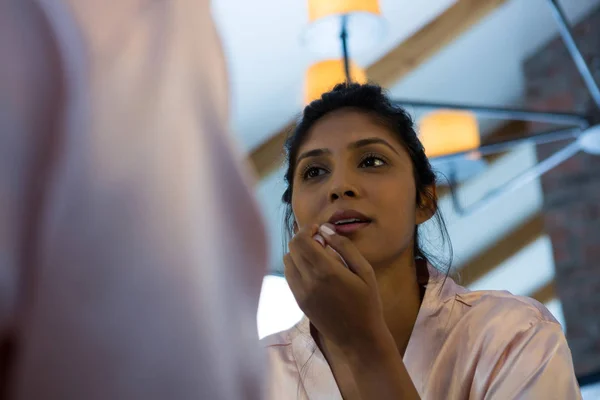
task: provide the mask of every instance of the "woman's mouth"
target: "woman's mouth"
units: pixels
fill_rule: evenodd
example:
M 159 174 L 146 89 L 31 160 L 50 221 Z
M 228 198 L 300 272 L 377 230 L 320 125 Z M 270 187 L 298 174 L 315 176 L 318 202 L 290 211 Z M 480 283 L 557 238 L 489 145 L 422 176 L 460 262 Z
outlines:
M 368 226 L 371 222 L 370 221 L 352 220 L 342 220 L 335 223 L 334 224 L 336 232 L 341 235 L 353 233 Z
M 328 222 L 334 226 L 337 233 L 344 235 L 351 234 L 360 230 L 368 226 L 372 221 L 372 220 L 356 210 L 337 210 L 330 218 Z

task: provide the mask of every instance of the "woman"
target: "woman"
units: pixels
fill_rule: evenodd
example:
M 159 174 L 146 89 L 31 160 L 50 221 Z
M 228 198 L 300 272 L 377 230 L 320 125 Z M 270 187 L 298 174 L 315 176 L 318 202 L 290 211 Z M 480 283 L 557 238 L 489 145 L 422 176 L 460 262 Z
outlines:
M 302 119 L 286 145 L 289 163 L 286 175 L 288 187 L 283 196 L 294 235 L 284 259 L 286 277 L 297 301 L 307 317 L 293 328 L 265 339 L 271 370 L 269 393 L 271 399 L 445 399 L 580 399 L 569 349 L 559 324 L 543 306 L 534 300 L 496 291 L 470 292 L 430 266 L 418 236 L 420 225 L 438 214 L 435 190 L 435 176 L 415 132 L 411 119 L 402 109 L 392 106 L 379 86 L 342 83 L 306 107 Z

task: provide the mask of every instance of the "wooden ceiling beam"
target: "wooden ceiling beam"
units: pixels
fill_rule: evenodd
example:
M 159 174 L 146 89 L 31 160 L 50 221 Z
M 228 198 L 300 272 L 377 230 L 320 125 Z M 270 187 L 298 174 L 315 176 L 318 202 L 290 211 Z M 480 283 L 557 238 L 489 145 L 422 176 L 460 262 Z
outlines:
M 385 87 L 391 86 L 406 76 L 441 50 L 475 25 L 500 6 L 507 0 L 459 0 L 433 20 L 385 55 L 374 64 L 367 68 L 367 76 L 372 80 Z
M 285 153 L 283 148 L 285 141 L 289 134 L 295 127 L 295 123 L 290 123 L 282 130 L 269 138 L 269 139 L 251 152 L 249 159 L 250 164 L 254 167 L 257 177 L 261 180 L 265 178 L 280 167 L 283 161 Z
M 367 69 L 367 75 L 369 79 L 385 87 L 389 87 L 413 71 L 443 48 L 480 21 L 486 16 L 507 1 L 505 0 L 459 0 L 437 17 L 376 62 Z M 283 154 L 283 144 L 288 134 L 294 127 L 295 122 L 293 121 L 273 135 L 253 151 L 249 157 L 249 161 L 254 167 L 258 177 L 262 179 L 275 170 L 281 165 Z
M 554 280 L 548 282 L 533 293 L 529 295 L 529 296 L 543 304 L 546 304 L 552 300 L 556 298 L 556 291 L 555 284 Z
M 544 223 L 543 216 L 538 213 L 527 220 L 486 249 L 481 252 L 465 264 L 458 268 L 458 273 L 460 277 L 460 284 L 464 286 L 468 286 L 489 273 L 505 261 L 518 253 L 536 240 L 544 234 Z

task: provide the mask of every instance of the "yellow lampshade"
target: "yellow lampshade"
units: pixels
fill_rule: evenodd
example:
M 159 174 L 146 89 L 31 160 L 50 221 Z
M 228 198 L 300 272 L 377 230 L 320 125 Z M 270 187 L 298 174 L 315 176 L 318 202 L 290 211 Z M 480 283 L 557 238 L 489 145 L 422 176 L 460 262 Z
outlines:
M 331 90 L 336 84 L 346 82 L 344 63 L 342 59 L 332 59 L 316 63 L 309 67 L 306 74 L 305 89 L 305 105 L 317 99 L 324 93 Z M 350 62 L 350 75 L 353 82 L 362 83 L 367 83 L 367 78 L 365 70 Z
M 373 47 L 379 45 L 383 39 L 386 29 L 386 25 L 377 0 L 308 0 L 308 15 L 309 21 L 302 35 L 302 44 L 320 59 L 327 59 L 343 57 L 340 35 L 344 26 L 347 33 L 347 50 L 351 57 L 359 56 L 371 52 Z
M 480 145 L 480 137 L 477 119 L 473 113 L 465 111 L 440 110 L 431 113 L 422 118 L 419 123 L 420 139 L 424 147 L 428 157 L 436 157 L 454 153 L 467 151 L 477 149 Z
M 308 0 L 309 12 L 309 21 L 312 22 L 321 18 L 333 15 L 341 15 L 359 12 L 375 14 L 380 16 L 380 10 L 378 0 Z

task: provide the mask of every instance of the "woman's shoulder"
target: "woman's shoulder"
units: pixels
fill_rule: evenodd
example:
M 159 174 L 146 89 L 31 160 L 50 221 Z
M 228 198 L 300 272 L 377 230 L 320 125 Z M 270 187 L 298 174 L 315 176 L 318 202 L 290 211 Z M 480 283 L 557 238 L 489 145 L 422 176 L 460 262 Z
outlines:
M 266 360 L 269 366 L 270 374 L 280 376 L 281 372 L 287 370 L 287 368 L 280 368 L 287 365 L 295 365 L 294 358 L 294 353 L 292 344 L 293 328 L 290 329 L 267 336 L 260 340 L 261 346 L 266 352 Z
M 561 326 L 545 306 L 532 298 L 512 294 L 506 291 L 483 290 L 479 291 L 470 291 L 458 285 L 452 281 L 447 289 L 443 289 L 446 296 L 439 302 L 433 302 L 431 317 L 421 331 L 430 343 L 434 343 L 435 351 L 418 354 L 421 358 L 440 367 L 431 372 L 428 379 L 437 382 L 444 381 L 449 386 L 456 382 L 468 382 L 468 387 L 478 388 L 483 391 L 474 397 L 487 397 L 488 389 L 493 387 L 498 398 L 548 398 L 549 389 L 559 394 L 556 398 L 578 398 L 570 351 Z M 452 377 L 446 378 L 448 367 L 458 363 L 466 367 L 454 371 Z M 556 376 L 556 371 L 561 371 L 559 380 Z
M 266 352 L 266 359 L 268 367 L 267 390 L 265 398 L 270 399 L 296 398 L 305 399 L 307 398 L 300 388 L 299 383 L 301 379 L 300 374 L 301 367 L 311 355 L 314 351 L 314 346 L 311 346 L 311 340 L 310 333 L 303 332 L 308 324 L 308 320 L 304 319 L 289 329 L 265 337 L 261 340 L 261 344 Z
M 454 295 L 452 301 L 448 301 L 445 306 L 448 317 L 446 321 L 446 339 L 454 337 L 469 338 L 466 342 L 460 341 L 470 348 L 476 347 L 484 351 L 491 349 L 510 348 L 520 339 L 531 335 L 538 339 L 545 337 L 549 340 L 555 342 L 564 341 L 564 334 L 561 325 L 546 307 L 534 299 L 523 296 L 514 295 L 506 291 L 489 290 L 473 291 L 464 290 Z
M 284 346 L 291 345 L 294 340 L 299 336 L 303 336 L 310 335 L 310 324 L 308 319 L 304 316 L 302 319 L 288 329 L 269 335 L 261 339 L 262 346 L 266 348 L 271 347 Z
M 539 322 L 560 325 L 548 309 L 538 301 L 532 298 L 513 294 L 503 290 L 470 290 L 456 283 L 450 276 L 446 279 L 433 281 L 431 296 L 425 296 L 430 297 L 434 310 L 441 303 L 456 324 L 460 320 L 464 323 L 472 319 L 487 323 L 479 326 L 488 326 L 501 321 L 527 325 Z M 493 319 L 500 316 L 499 320 Z
M 465 316 L 469 315 L 471 317 L 485 316 L 490 319 L 498 315 L 505 324 L 509 320 L 515 323 L 525 324 L 526 325 L 541 322 L 560 325 L 556 319 L 546 307 L 535 299 L 529 297 L 514 295 L 508 291 L 488 290 L 482 290 L 480 291 L 468 291 L 464 293 L 456 295 L 456 301 L 460 302 L 466 306 Z
M 567 345 L 562 327 L 545 306 L 532 298 L 514 295 L 509 292 L 492 290 L 470 291 L 451 282 L 454 289 L 446 291 L 447 297 L 441 299 L 441 308 L 433 306 L 420 331 L 424 334 L 426 341 L 436 343 L 438 348 L 435 357 L 440 357 L 452 363 L 466 355 L 473 355 L 473 367 L 480 371 L 492 366 L 502 364 L 499 354 L 503 355 L 503 359 L 514 359 L 528 356 L 545 354 L 549 357 L 558 349 L 566 349 Z M 535 368 L 537 362 L 533 356 L 530 367 Z M 465 374 L 474 373 L 470 369 Z
M 274 347 L 287 346 L 291 345 L 292 341 L 292 332 L 294 328 L 295 327 L 279 332 L 269 335 L 265 337 L 260 340 L 261 346 L 264 348 L 270 348 Z

